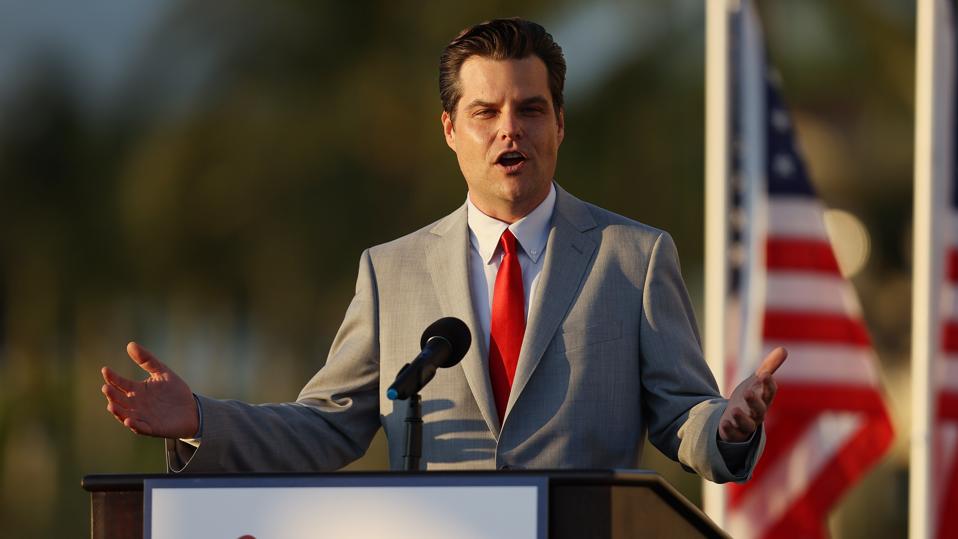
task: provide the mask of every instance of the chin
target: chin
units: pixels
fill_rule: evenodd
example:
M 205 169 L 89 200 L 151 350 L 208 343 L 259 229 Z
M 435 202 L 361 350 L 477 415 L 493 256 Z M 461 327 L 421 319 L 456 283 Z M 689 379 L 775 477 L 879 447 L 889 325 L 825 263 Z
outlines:
M 544 198 L 548 191 L 548 183 L 544 186 L 539 184 L 533 184 L 528 182 L 516 183 L 509 189 L 504 189 L 501 194 L 503 198 L 515 204 L 537 203 L 542 201 L 536 199 Z
M 535 192 L 535 187 L 517 177 L 507 177 L 501 184 L 500 195 L 504 200 L 508 200 L 512 202 L 517 202 L 527 198 Z

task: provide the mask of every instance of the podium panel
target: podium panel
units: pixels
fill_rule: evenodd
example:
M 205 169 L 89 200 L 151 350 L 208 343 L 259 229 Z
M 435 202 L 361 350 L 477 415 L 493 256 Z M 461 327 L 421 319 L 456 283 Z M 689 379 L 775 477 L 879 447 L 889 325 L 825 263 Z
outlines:
M 255 537 L 389 537 L 395 539 L 481 539 L 488 536 L 503 539 L 546 539 L 547 480 L 542 477 L 479 476 L 456 477 L 423 475 L 409 478 L 400 486 L 389 476 L 360 477 L 312 476 L 288 478 L 262 478 L 252 477 L 191 479 L 169 478 L 144 480 L 144 537 L 148 539 L 177 539 L 250 536 Z
M 433 537 L 431 531 L 443 531 L 435 537 L 568 539 L 685 538 L 728 538 L 707 516 L 655 473 L 635 470 L 544 471 L 513 470 L 489 472 L 415 472 L 307 474 L 147 475 L 88 475 L 81 484 L 91 494 L 92 538 L 229 537 L 300 537 L 302 528 L 312 530 L 309 535 L 369 537 Z

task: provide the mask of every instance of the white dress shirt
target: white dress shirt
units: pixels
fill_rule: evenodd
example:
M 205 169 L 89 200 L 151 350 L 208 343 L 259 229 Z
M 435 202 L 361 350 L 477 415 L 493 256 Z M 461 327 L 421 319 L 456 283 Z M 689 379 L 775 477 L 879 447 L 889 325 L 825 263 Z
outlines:
M 534 299 L 544 261 L 544 256 L 556 200 L 555 186 L 551 184 L 549 193 L 542 203 L 526 216 L 510 225 L 487 215 L 477 208 L 467 195 L 467 221 L 470 234 L 470 292 L 484 343 L 489 344 L 491 320 L 491 312 L 496 278 L 503 255 L 499 242 L 502 233 L 508 228 L 516 238 L 520 248 L 518 254 L 523 280 L 526 319 L 528 320 L 529 307 Z

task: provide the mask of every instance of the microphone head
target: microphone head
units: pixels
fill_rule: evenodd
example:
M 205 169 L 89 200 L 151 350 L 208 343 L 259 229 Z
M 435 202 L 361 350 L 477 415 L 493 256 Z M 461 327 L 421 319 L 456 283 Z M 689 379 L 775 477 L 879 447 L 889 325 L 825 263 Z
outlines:
M 447 360 L 438 366 L 444 368 L 452 367 L 462 360 L 464 356 L 471 346 L 471 332 L 465 323 L 459 319 L 454 317 L 447 317 L 438 320 L 427 327 L 422 335 L 421 342 L 421 347 L 425 347 L 428 340 L 434 337 L 439 337 L 444 339 L 449 342 L 452 348 Z

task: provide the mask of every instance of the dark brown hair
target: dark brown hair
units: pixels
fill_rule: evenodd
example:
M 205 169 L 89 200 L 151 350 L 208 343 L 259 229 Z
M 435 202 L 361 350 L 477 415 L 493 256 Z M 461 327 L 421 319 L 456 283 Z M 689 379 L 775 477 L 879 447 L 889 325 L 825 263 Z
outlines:
M 440 58 L 439 79 L 439 91 L 443 110 L 455 119 L 455 110 L 461 97 L 461 89 L 459 85 L 459 72 L 463 63 L 470 57 L 476 55 L 497 60 L 522 59 L 534 54 L 545 63 L 548 73 L 548 84 L 557 116 L 563 105 L 563 93 L 566 65 L 562 50 L 549 33 L 539 24 L 519 18 L 507 18 L 483 22 L 464 30 L 446 46 Z

